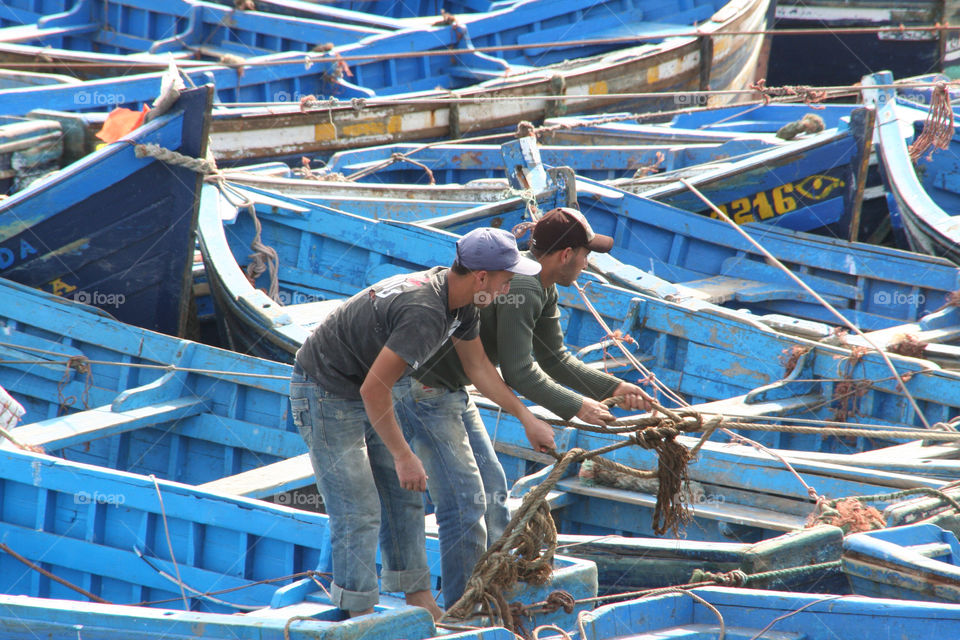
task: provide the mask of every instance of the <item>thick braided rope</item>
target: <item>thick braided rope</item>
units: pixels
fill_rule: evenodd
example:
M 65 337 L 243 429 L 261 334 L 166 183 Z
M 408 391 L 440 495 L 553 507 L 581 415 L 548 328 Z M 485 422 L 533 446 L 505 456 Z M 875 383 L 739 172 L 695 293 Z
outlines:
M 526 577 L 542 583 L 549 579 L 556 546 L 556 530 L 545 498 L 563 476 L 569 465 L 582 460 L 588 453 L 575 447 L 564 454 L 546 479 L 525 496 L 520 507 L 511 519 L 503 534 L 479 559 L 467 583 L 463 596 L 447 610 L 445 617 L 464 619 L 473 616 L 476 606 L 496 604 L 496 611 L 490 612 L 503 625 L 512 628 L 513 624 L 511 613 L 503 598 L 502 591 L 516 582 L 517 578 Z M 543 542 L 547 545 L 547 551 L 540 556 L 540 549 Z
M 272 300 L 279 301 L 279 257 L 275 249 L 263 243 L 261 239 L 262 226 L 256 213 L 255 206 L 251 204 L 247 208 L 253 221 L 255 229 L 255 234 L 250 246 L 255 251 L 247 256 L 251 261 L 247 266 L 247 275 L 253 282 L 266 270 L 270 280 L 268 294 Z
M 217 168 L 215 164 L 206 159 L 196 158 L 182 154 L 152 143 L 145 144 L 134 144 L 134 150 L 137 158 L 151 157 L 167 164 L 183 167 L 195 172 L 203 174 L 210 174 L 216 172 Z

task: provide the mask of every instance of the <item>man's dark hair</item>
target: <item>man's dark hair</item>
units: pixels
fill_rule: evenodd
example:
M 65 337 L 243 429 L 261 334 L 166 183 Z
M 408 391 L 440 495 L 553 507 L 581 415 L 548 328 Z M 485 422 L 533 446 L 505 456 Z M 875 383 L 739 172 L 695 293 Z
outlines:
M 450 269 L 453 273 L 460 276 L 467 275 L 472 271 L 463 265 L 456 259 Z
M 548 250 L 539 249 L 531 244 L 529 248 L 530 253 L 538 260 L 545 256 L 552 254 L 562 250 L 568 247 L 568 245 L 556 245 Z

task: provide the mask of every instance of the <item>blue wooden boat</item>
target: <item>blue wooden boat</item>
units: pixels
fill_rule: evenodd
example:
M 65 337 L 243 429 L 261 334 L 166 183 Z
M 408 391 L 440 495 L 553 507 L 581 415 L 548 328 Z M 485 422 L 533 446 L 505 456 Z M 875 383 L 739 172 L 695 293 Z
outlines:
M 842 566 L 854 592 L 866 596 L 939 602 L 960 603 L 960 544 L 955 533 L 932 524 L 917 524 L 852 534 L 844 540 Z
M 915 638 L 919 633 L 951 638 L 960 633 L 960 606 L 834 595 L 820 596 L 716 587 L 693 590 L 690 594 L 671 593 L 603 606 L 580 618 L 582 640 L 609 640 L 627 637 L 638 640 L 672 637 L 702 639 L 722 637 L 725 631 L 727 638 L 802 638 L 806 640 L 827 640 L 880 637 Z
M 831 327 L 794 321 L 793 317 L 833 325 L 837 319 L 776 269 L 727 223 L 664 205 L 585 179 L 560 178 L 554 170 L 540 186 L 547 194 L 541 208 L 547 211 L 558 190 L 565 190 L 561 204 L 577 201 L 597 231 L 615 237 L 614 258 L 656 276 L 642 283 L 641 288 L 676 300 L 699 299 L 754 312 L 760 321 L 816 339 L 828 337 Z M 761 234 L 764 246 L 820 292 L 851 321 L 864 330 L 887 330 L 886 343 L 895 341 L 895 334 L 931 331 L 952 322 L 936 314 L 958 286 L 958 270 L 948 262 L 901 251 L 750 224 L 754 234 Z M 503 200 L 504 186 L 462 185 L 432 186 L 371 184 L 366 189 L 352 183 L 277 178 L 259 173 L 228 173 L 227 178 L 265 200 L 262 209 L 268 212 L 277 193 L 305 195 L 312 202 L 372 218 L 413 221 L 459 233 L 483 224 L 500 224 L 510 228 L 525 219 L 523 204 Z M 497 166 L 522 166 L 528 175 L 544 172 L 535 159 L 538 150 L 523 140 L 506 145 L 508 158 L 497 161 L 492 148 L 448 146 L 432 147 L 422 156 L 414 155 L 442 175 L 444 165 L 466 166 L 464 178 L 485 176 Z M 377 164 L 376 158 L 391 157 L 382 149 L 337 154 L 340 159 L 357 156 L 365 161 L 352 166 L 343 160 L 333 165 L 347 172 Z M 606 147 L 596 153 L 622 159 L 625 166 L 655 156 L 657 152 L 624 147 Z M 589 166 L 591 156 L 575 147 L 551 147 L 545 158 Z M 845 209 L 842 196 L 828 197 L 817 210 L 823 217 Z M 425 175 L 420 167 L 397 162 L 397 170 L 410 180 Z M 727 187 L 716 181 L 714 187 L 750 194 L 756 186 L 738 181 Z M 463 198 L 500 200 L 471 210 Z M 759 170 L 766 165 L 749 159 L 731 166 Z M 358 195 L 321 199 L 318 194 L 330 192 L 348 194 L 357 186 Z M 616 264 L 606 269 L 613 281 L 623 284 L 635 276 L 618 279 Z M 927 342 L 950 343 L 948 334 L 928 335 Z M 945 363 L 951 348 L 934 356 L 935 348 L 929 354 Z M 690 149 L 691 156 L 716 153 L 708 149 Z M 428 197 L 435 191 L 452 200 L 447 202 Z M 903 323 L 925 323 L 908 329 Z M 314 205 L 293 203 L 293 209 Z M 689 151 L 677 152 L 674 157 L 682 158 Z M 604 256 L 594 256 L 602 264 Z
M 170 112 L 154 119 L 124 139 L 94 153 L 5 200 L 0 201 L 0 276 L 98 306 L 126 322 L 173 334 L 182 334 L 186 327 L 191 294 L 190 281 L 199 190 L 202 176 L 185 167 L 169 164 L 150 156 L 139 158 L 134 145 L 156 145 L 191 158 L 205 157 L 211 89 L 203 88 L 185 92 Z
M 957 244 L 960 237 L 955 216 L 958 210 L 957 189 L 954 184 L 957 172 L 955 158 L 960 143 L 954 137 L 948 150 L 933 149 L 933 153 L 924 153 L 915 163 L 911 161 L 908 146 L 920 132 L 927 115 L 927 109 L 913 103 L 898 101 L 895 89 L 877 89 L 864 94 L 864 100 L 878 104 L 877 134 L 878 146 L 893 222 L 903 233 L 903 238 L 914 251 L 945 257 L 955 262 L 960 261 Z M 865 85 L 892 84 L 892 76 L 888 73 L 878 73 L 864 78 Z M 908 134 L 905 140 L 903 133 L 905 128 Z
M 219 158 L 230 160 L 327 151 L 367 144 L 462 135 L 559 114 L 613 108 L 655 110 L 673 102 L 669 97 L 652 100 L 611 98 L 611 94 L 746 87 L 753 79 L 752 70 L 761 55 L 761 36 L 720 34 L 764 28 L 769 3 L 764 0 L 716 2 L 692 7 L 658 4 L 638 10 L 631 0 L 596 0 L 574 9 L 554 3 L 530 0 L 497 11 L 473 16 L 456 25 L 411 28 L 370 38 L 323 53 L 312 54 L 306 66 L 303 53 L 282 53 L 254 59 L 256 63 L 236 69 L 215 65 L 183 69 L 195 83 L 214 82 L 221 103 L 276 103 L 271 106 L 242 106 L 214 123 L 212 148 Z M 145 73 L 114 79 L 91 80 L 82 88 L 83 101 L 76 99 L 76 88 L 58 87 L 0 91 L 0 110 L 12 116 L 40 108 L 77 112 L 101 111 L 106 104 L 137 107 L 158 93 L 160 73 Z M 625 48 L 615 45 L 589 49 L 545 47 L 576 23 L 579 30 L 606 25 L 613 14 L 631 17 L 630 30 L 654 29 L 664 40 Z M 475 46 L 528 45 L 501 52 L 500 57 L 474 51 Z M 702 37 L 670 37 L 670 33 L 687 33 L 696 19 Z M 446 55 L 426 55 L 448 49 L 452 44 L 458 52 L 453 64 Z M 418 99 L 402 105 L 382 97 L 397 95 Z M 583 98 L 549 101 L 538 96 L 563 94 Z M 485 105 L 491 95 L 501 101 L 495 111 Z M 21 55 L 38 54 L 39 49 L 22 46 Z M 347 61 L 352 76 L 347 78 L 341 61 Z M 457 91 L 458 101 L 451 104 L 449 91 Z M 424 52 L 424 56 L 409 56 L 410 51 Z M 60 55 L 44 48 L 44 56 Z M 584 22 L 586 10 L 595 15 Z M 328 102 L 333 97 L 344 104 Z
M 294 615 L 307 618 L 299 633 L 338 638 L 354 629 L 383 639 L 432 637 L 438 633 L 427 611 L 403 605 L 385 593 L 378 608 L 382 613 L 344 624 L 343 613 L 331 605 L 324 589 L 329 565 L 327 516 L 242 498 L 224 496 L 184 485 L 22 451 L 1 450 L 0 488 L 5 506 L 0 522 L 5 548 L 0 556 L 0 591 L 8 595 L 29 595 L 35 598 L 20 604 L 43 608 L 46 598 L 68 601 L 106 600 L 104 604 L 127 605 L 73 619 L 75 625 L 83 619 L 97 630 L 128 634 L 159 618 L 154 611 L 170 618 L 165 634 L 179 628 L 193 637 L 284 637 Z M 596 568 L 592 563 L 558 557 L 552 580 L 543 586 L 517 586 L 506 598 L 538 603 L 555 587 L 567 591 L 579 600 L 596 594 Z M 50 630 L 69 622 L 63 601 L 48 614 L 34 612 Z M 577 612 L 561 612 L 535 615 L 533 623 L 550 622 L 571 628 Z M 431 541 L 428 553 L 438 566 L 436 541 Z M 245 612 L 244 616 L 202 615 Z M 231 635 L 233 619 L 239 635 Z M 8 612 L 5 627 L 13 623 Z M 182 613 L 162 611 L 182 608 Z

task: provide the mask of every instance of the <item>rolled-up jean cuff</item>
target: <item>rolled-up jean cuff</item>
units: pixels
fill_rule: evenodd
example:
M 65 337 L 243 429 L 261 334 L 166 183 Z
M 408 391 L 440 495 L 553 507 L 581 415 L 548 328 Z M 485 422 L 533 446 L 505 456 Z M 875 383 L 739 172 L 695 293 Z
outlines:
M 363 592 L 351 591 L 346 590 L 335 583 L 331 585 L 330 595 L 332 604 L 340 609 L 350 611 L 362 611 L 373 607 L 379 602 L 379 591 L 375 590 Z
M 429 570 L 425 569 L 419 569 L 399 571 L 392 571 L 384 569 L 381 574 L 381 582 L 383 591 L 387 592 L 404 593 L 409 593 L 427 590 L 431 589 L 431 583 Z

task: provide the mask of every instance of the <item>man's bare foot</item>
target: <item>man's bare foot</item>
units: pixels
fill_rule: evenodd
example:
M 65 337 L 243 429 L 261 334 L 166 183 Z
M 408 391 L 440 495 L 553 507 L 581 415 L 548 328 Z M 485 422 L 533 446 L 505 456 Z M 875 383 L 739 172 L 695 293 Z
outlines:
M 355 617 L 374 613 L 374 609 L 373 607 L 363 610 L 351 610 L 347 612 L 349 617 L 351 618 Z
M 439 608 L 430 590 L 422 590 L 424 591 L 412 592 L 405 594 L 405 600 L 408 605 L 421 607 L 427 609 L 431 614 L 435 621 L 439 620 L 444 614 L 443 610 Z

